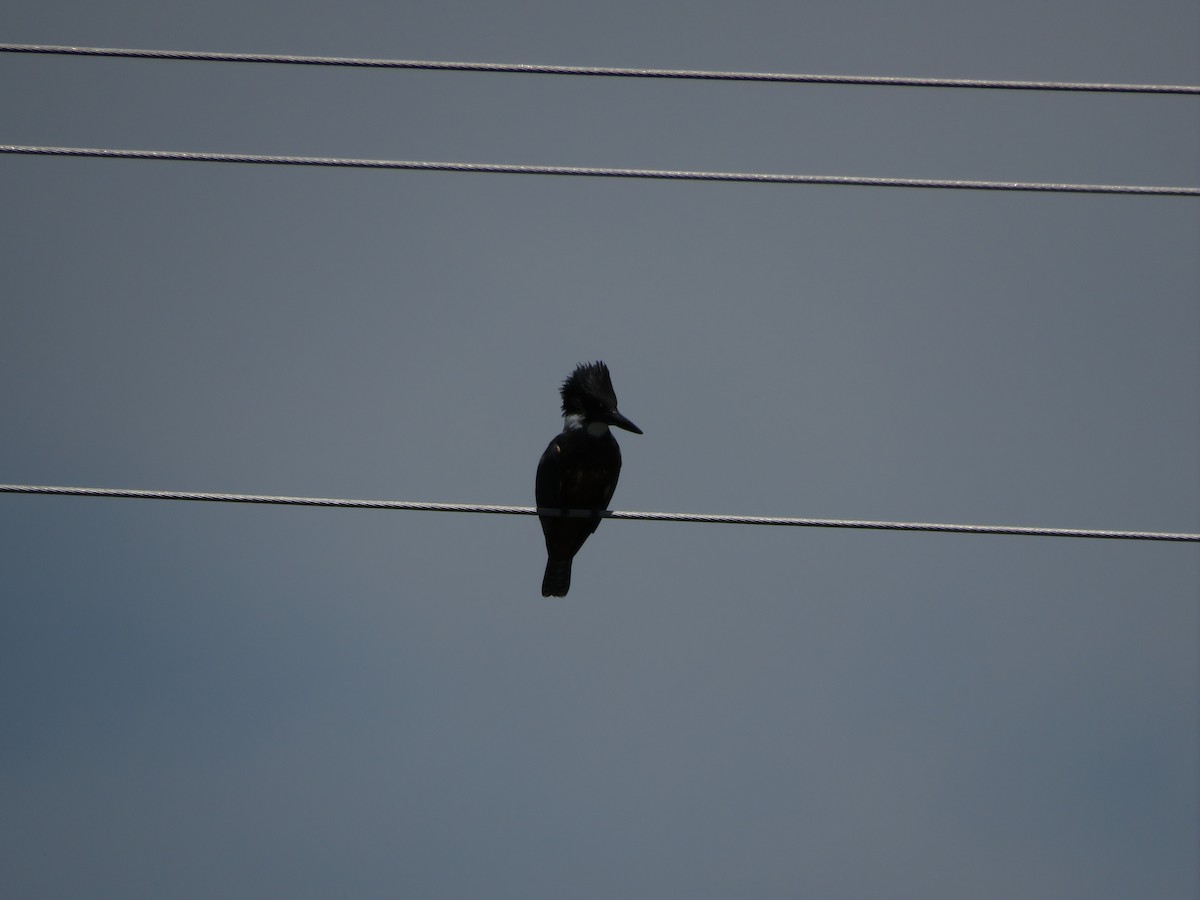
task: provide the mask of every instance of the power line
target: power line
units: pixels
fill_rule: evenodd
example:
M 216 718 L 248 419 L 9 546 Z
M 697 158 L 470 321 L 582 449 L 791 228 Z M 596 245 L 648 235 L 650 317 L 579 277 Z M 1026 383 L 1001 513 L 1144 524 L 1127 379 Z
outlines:
M 1035 536 L 1139 540 L 1179 542 L 1200 542 L 1200 534 L 1117 530 L 1101 530 L 856 520 L 620 511 L 605 511 L 599 514 L 604 518 L 633 520 L 809 527 Z M 218 502 L 367 509 L 452 512 L 513 515 L 564 515 L 561 510 L 540 510 L 536 507 L 424 502 L 391 500 L 370 500 L 222 493 L 0 484 L 0 493 Z M 589 510 L 569 510 L 564 514 L 575 517 L 590 517 L 597 514 Z
M 173 151 L 14 145 L 0 145 L 0 154 L 15 154 L 148 160 L 356 168 L 592 177 L 825 185 L 1094 194 L 1125 194 L 1171 196 L 1200 196 L 1200 187 L 990 181 L 721 172 L 617 168 L 394 160 Z
M 133 49 L 2 43 L 0 52 L 197 61 L 239 62 L 453 71 L 697 80 L 827 84 L 1058 91 L 1178 94 L 1200 94 L 1200 86 L 1191 85 L 1107 83 L 874 76 L 660 69 L 655 68 L 601 67 L 409 60 L 370 58 Z

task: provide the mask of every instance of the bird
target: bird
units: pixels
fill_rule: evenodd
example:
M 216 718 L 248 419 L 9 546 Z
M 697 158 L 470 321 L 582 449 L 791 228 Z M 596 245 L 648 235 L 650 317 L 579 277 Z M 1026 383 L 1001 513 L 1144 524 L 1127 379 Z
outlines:
M 548 557 L 541 589 L 543 597 L 568 595 L 573 558 L 600 523 L 600 513 L 607 509 L 615 491 L 622 463 L 620 447 L 609 429 L 612 425 L 640 435 L 643 431 L 619 412 L 609 370 L 605 363 L 597 361 L 578 365 L 560 387 L 564 430 L 549 443 L 538 464 L 535 487 L 536 504 L 539 510 L 592 510 L 595 516 L 539 515 Z

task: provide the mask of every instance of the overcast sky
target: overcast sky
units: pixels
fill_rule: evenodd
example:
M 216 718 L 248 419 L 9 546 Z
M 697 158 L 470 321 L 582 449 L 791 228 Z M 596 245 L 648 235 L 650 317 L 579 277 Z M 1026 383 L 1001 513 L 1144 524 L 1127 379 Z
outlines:
M 542 537 L 533 518 L 0 495 L 0 775 L 1 895 L 17 898 L 534 898 L 1195 898 L 1199 889 L 1200 556 L 1197 545 L 607 521 L 579 554 L 569 598 L 541 599 Z M 0 482 L 531 505 L 536 459 L 559 427 L 557 386 L 579 361 L 607 360 L 623 410 L 646 434 L 624 434 L 619 509 L 1200 532 L 1200 203 L 1196 199 L 639 181 L 3 156 Z M 967 179 L 1200 186 L 1200 101 L 1196 97 L 665 81 L 0 55 L 0 143 L 453 161 Z M 1140 83 L 1200 83 L 1200 8 L 1191 0 L 1116 2 L 506 3 L 75 2 L 9 4 L 0 40 L 27 43 L 523 63 Z

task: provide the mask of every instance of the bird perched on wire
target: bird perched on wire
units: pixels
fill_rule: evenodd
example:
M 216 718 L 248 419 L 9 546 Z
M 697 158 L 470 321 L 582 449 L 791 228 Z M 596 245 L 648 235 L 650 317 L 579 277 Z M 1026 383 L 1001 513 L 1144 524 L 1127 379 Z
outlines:
M 619 412 L 609 370 L 603 362 L 578 365 L 560 388 L 565 429 L 547 447 L 538 464 L 535 491 L 538 510 L 558 510 L 560 515 L 540 515 L 548 556 L 542 587 L 542 596 L 565 596 L 569 591 L 573 558 L 600 523 L 600 513 L 607 509 L 616 487 L 622 463 L 620 449 L 609 429 L 612 425 L 641 435 L 643 431 Z M 567 510 L 591 510 L 596 515 L 575 517 L 562 514 Z

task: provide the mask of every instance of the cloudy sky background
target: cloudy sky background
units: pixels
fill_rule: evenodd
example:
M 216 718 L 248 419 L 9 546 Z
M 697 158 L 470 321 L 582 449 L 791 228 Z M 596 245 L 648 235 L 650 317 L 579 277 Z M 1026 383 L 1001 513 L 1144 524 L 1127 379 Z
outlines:
M 1198 555 L 1194 545 L 607 521 L 579 555 L 569 598 L 541 599 L 541 532 L 529 518 L 0 495 L 0 821 L 6 850 L 0 892 L 9 897 L 633 897 L 1194 898 L 1198 884 Z M 606 359 L 624 411 L 646 435 L 619 435 L 626 462 L 616 508 L 1200 532 L 1200 204 L 1193 198 L 1047 195 L 367 171 L 4 156 L 1 482 L 529 505 L 537 456 L 559 427 L 557 385 L 579 360 Z M 1195 97 L 678 82 L 0 55 L 2 143 L 457 161 L 1000 180 L 1200 185 L 1200 117 Z M 1113 82 L 1200 83 L 1195 2 L 835 3 L 55 3 L 6 9 L 2 39 L 13 42 L 502 62 Z

